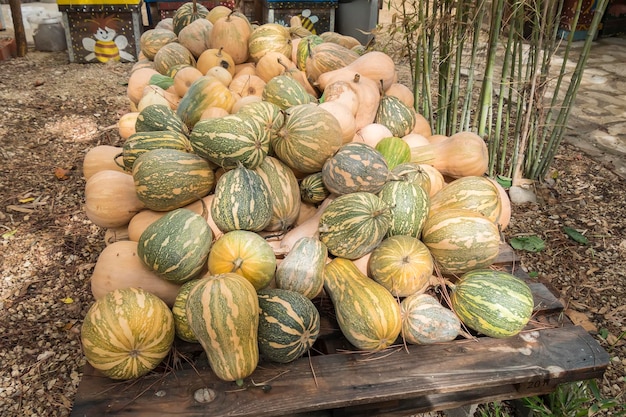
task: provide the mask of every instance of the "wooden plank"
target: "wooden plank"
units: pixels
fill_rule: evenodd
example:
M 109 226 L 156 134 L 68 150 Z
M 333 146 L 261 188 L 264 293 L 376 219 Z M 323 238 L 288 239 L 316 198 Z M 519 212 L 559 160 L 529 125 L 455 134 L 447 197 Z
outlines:
M 309 411 L 320 417 L 320 411 L 333 409 L 340 415 L 357 410 L 382 404 L 393 405 L 387 412 L 394 413 L 393 407 L 411 407 L 416 411 L 440 410 L 492 398 L 516 398 L 549 391 L 559 383 L 600 377 L 608 365 L 609 356 L 585 330 L 576 325 L 558 328 L 529 331 L 507 339 L 480 338 L 436 345 L 408 346 L 408 352 L 402 346 L 373 354 L 354 352 L 303 358 L 286 365 L 262 364 L 247 381 L 244 387 L 218 380 L 205 363 L 196 362 L 195 369 L 185 366 L 165 376 L 154 375 L 132 382 L 114 383 L 87 366 L 72 411 L 72 417 L 109 415 L 142 417 L 147 416 L 259 416 L 300 415 Z M 216 396 L 211 402 L 203 403 L 194 400 L 194 393 L 204 388 Z

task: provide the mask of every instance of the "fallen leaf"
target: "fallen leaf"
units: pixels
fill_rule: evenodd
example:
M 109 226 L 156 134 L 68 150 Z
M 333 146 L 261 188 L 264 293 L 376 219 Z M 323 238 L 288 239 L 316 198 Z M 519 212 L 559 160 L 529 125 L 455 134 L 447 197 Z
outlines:
M 63 181 L 69 179 L 68 173 L 69 175 L 70 170 L 64 168 L 58 167 L 54 169 L 54 174 L 57 179 Z
M 586 314 L 570 309 L 566 309 L 565 313 L 575 325 L 579 325 L 588 332 L 595 335 L 598 331 L 597 327 L 590 321 Z
M 23 198 L 18 200 L 20 203 L 25 204 L 34 201 L 35 199 L 34 197 L 31 197 L 27 198 Z
M 62 302 L 66 304 L 70 304 L 74 302 L 74 300 L 70 297 L 66 297 L 60 300 L 62 301 Z

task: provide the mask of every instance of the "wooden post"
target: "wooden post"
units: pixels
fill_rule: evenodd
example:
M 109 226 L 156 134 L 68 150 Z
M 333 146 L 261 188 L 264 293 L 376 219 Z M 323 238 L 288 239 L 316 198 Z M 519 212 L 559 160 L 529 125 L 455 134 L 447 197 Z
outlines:
M 19 57 L 25 57 L 27 50 L 27 44 L 21 8 L 21 0 L 9 0 L 14 30 L 15 39 L 16 43 L 17 55 Z

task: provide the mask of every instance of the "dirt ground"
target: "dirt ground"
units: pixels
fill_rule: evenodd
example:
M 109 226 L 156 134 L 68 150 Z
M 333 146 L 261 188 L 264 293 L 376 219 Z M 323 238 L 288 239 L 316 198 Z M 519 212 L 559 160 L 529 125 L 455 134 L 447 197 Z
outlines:
M 104 231 L 87 221 L 82 207 L 85 182 L 81 172 L 82 160 L 87 150 L 98 144 L 122 145 L 115 123 L 129 108 L 125 94 L 130 64 L 68 64 L 66 53 L 29 52 L 27 57 L 0 62 L 0 156 L 0 272 L 0 416 L 65 416 L 70 414 L 84 362 L 79 339 L 82 318 L 93 301 L 89 285 L 89 278 L 98 255 L 104 247 Z M 626 218 L 624 180 L 571 145 L 564 144 L 554 163 L 551 184 L 539 187 L 539 203 L 514 207 L 511 225 L 505 232 L 506 241 L 516 236 L 537 235 L 546 242 L 546 249 L 537 253 L 518 251 L 521 266 L 554 289 L 568 308 L 570 318 L 581 321 L 613 358 L 601 384 L 603 395 L 625 401 L 626 333 Z M 577 243 L 563 232 L 564 225 L 576 229 L 588 239 L 588 245 Z

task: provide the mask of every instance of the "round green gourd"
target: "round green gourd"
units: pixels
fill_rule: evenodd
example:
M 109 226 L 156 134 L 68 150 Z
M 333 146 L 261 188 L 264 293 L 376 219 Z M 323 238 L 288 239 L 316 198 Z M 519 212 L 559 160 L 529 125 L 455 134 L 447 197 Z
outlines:
M 472 329 L 487 336 L 501 338 L 512 336 L 520 332 L 526 325 L 531 318 L 534 305 L 533 296 L 529 286 L 522 280 L 506 272 L 487 269 L 476 269 L 462 275 L 458 283 L 453 286 L 451 293 L 451 301 L 452 307 L 463 323 Z
M 393 136 L 391 137 L 384 138 L 376 144 L 375 149 L 381 153 L 387 163 L 389 169 L 393 170 L 397 165 L 410 162 L 411 154 L 410 146 L 400 137 Z
M 272 202 L 270 192 L 260 175 L 256 172 L 240 165 L 236 168 L 223 174 L 218 180 L 211 205 L 211 216 L 219 229 L 224 232 L 235 230 L 261 231 L 268 225 L 272 217 Z
M 260 311 L 258 332 L 259 350 L 262 356 L 272 361 L 280 363 L 287 363 L 296 360 L 308 351 L 317 339 L 320 329 L 320 316 L 318 310 L 308 298 L 297 292 L 281 289 L 268 288 L 257 291 Z
M 359 142 L 352 142 L 342 146 L 336 153 L 326 160 L 322 169 L 323 180 L 326 187 L 330 192 L 340 195 L 362 191 L 363 192 L 378 193 L 390 177 L 390 172 L 383 155 L 370 145 Z
M 292 77 L 288 75 L 282 74 L 274 77 L 267 81 L 262 93 L 262 98 L 263 100 L 274 104 L 284 110 L 296 105 L 311 103 L 312 97 L 301 84 Z
M 310 174 L 303 178 L 299 185 L 301 201 L 308 203 L 317 204 L 322 202 L 331 194 L 324 184 L 322 172 L 318 172 L 316 173 Z
M 208 15 L 209 11 L 205 5 L 195 1 L 193 2 L 186 2 L 176 9 L 172 18 L 173 31 L 177 36 L 182 29 L 195 20 L 204 18 Z
M 138 241 L 137 253 L 140 259 L 145 266 L 167 280 L 180 284 L 196 277 L 200 274 L 207 261 L 213 238 L 213 233 L 204 217 L 188 209 L 182 208 L 171 211 L 152 223 L 143 231 Z
M 158 297 L 139 288 L 125 288 L 111 291 L 95 302 L 90 308 L 85 316 L 81 329 L 81 341 L 84 354 L 89 364 L 108 377 L 117 380 L 127 380 L 141 377 L 157 367 L 170 351 L 175 335 L 173 316 L 168 306 Z
M 374 194 L 365 192 L 357 192 L 339 196 L 331 202 L 321 215 L 320 221 L 319 238 L 327 247 L 331 254 L 349 259 L 356 259 L 368 253 L 380 243 L 388 231 L 391 221 L 391 212 L 389 207 L 378 197 Z
M 185 206 L 205 196 L 212 190 L 215 183 L 215 176 L 206 160 L 195 154 L 173 149 L 153 149 L 139 156 L 134 162 L 132 173 L 138 199 L 144 203 L 147 208 L 156 211 L 170 211 Z

